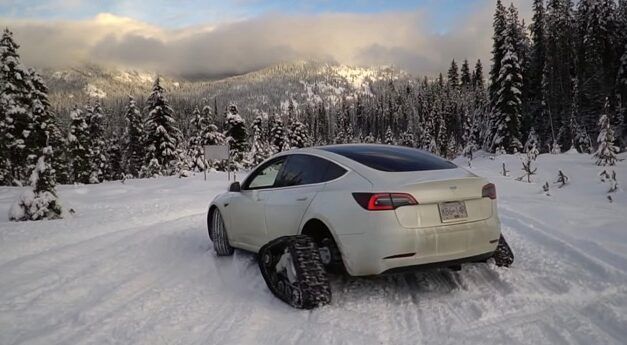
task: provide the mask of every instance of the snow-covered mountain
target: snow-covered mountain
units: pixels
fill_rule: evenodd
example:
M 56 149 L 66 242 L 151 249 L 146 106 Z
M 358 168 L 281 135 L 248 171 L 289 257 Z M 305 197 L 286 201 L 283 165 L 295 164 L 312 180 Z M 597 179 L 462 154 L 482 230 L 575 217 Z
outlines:
M 162 81 L 174 103 L 179 99 L 186 99 L 188 103 L 200 102 L 204 99 L 212 105 L 214 97 L 221 109 L 227 103 L 233 102 L 246 112 L 276 112 L 287 106 L 290 99 L 296 107 L 304 103 L 313 104 L 324 101 L 331 104 L 339 102 L 343 95 L 370 94 L 372 85 L 378 82 L 412 78 L 409 74 L 390 66 L 372 67 L 360 67 L 308 61 L 300 61 L 277 65 L 242 75 L 216 80 L 199 79 L 193 80 L 161 75 Z M 52 103 L 60 110 L 71 108 L 75 104 L 82 104 L 94 99 L 102 99 L 105 104 L 114 104 L 124 100 L 128 94 L 133 95 L 140 100 L 148 95 L 156 73 L 114 68 L 92 65 L 86 65 L 64 70 L 44 71 L 44 76 L 50 89 Z

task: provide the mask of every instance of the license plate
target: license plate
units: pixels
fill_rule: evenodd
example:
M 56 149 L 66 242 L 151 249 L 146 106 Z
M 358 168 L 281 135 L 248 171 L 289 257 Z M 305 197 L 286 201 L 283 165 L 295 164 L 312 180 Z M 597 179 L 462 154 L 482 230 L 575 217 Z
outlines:
M 456 220 L 466 218 L 468 217 L 466 207 L 464 201 L 457 201 L 453 202 L 439 203 L 439 208 L 441 219 L 443 222 Z

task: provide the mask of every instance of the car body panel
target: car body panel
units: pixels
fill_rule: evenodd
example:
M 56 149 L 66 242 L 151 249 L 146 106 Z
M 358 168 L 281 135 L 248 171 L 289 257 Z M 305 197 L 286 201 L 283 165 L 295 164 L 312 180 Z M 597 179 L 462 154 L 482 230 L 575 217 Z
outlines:
M 226 193 L 216 197 L 212 204 L 223 203 L 228 198 L 229 207 L 225 207 L 228 234 L 233 246 L 247 250 L 257 252 L 262 245 L 277 237 L 301 233 L 307 221 L 316 220 L 325 224 L 335 239 L 349 275 L 375 275 L 396 268 L 469 258 L 494 252 L 500 233 L 500 222 L 498 218 L 496 201 L 482 196 L 482 187 L 489 182 L 462 168 L 426 171 L 402 172 L 387 172 L 375 170 L 338 154 L 314 148 L 284 151 L 274 157 L 295 154 L 308 154 L 326 159 L 344 168 L 348 172 L 335 180 L 316 184 L 278 188 L 238 193 Z M 418 205 L 405 206 L 389 211 L 366 211 L 353 198 L 352 192 L 394 192 L 409 193 L 418 201 Z M 440 219 L 439 204 L 448 201 L 463 201 L 469 217 L 462 219 L 444 222 Z M 253 200 L 255 195 L 263 200 Z

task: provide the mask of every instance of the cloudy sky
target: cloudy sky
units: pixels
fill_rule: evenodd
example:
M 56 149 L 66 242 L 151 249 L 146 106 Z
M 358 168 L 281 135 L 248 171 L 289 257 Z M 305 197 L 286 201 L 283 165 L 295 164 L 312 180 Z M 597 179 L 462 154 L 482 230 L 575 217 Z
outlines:
M 277 63 L 301 59 L 322 59 L 357 65 L 394 65 L 416 74 L 434 74 L 446 69 L 452 58 L 488 61 L 491 42 L 491 22 L 495 0 L 228 0 L 0 0 L 0 25 L 10 27 L 21 46 L 20 52 L 27 65 L 58 68 L 84 63 L 110 64 L 182 75 L 222 76 L 242 73 Z M 531 0 L 515 0 L 523 17 L 529 17 Z

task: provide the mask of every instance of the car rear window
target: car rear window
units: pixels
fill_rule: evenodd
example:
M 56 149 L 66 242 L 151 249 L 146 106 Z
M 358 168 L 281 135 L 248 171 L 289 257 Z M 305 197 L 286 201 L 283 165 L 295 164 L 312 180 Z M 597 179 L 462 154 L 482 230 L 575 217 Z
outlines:
M 341 176 L 346 172 L 346 170 L 327 160 L 315 156 L 299 154 L 289 155 L 286 163 L 279 177 L 276 185 L 280 187 L 304 185 L 326 182 Z
M 418 149 L 403 147 L 383 145 L 343 145 L 339 146 L 320 147 L 320 149 L 338 154 L 374 169 L 387 172 L 398 172 L 421 171 L 449 169 L 455 169 L 456 165 L 448 161 L 434 155 Z

